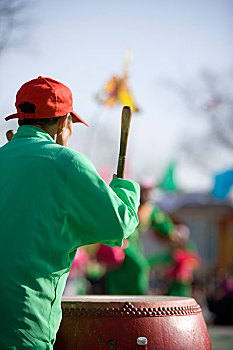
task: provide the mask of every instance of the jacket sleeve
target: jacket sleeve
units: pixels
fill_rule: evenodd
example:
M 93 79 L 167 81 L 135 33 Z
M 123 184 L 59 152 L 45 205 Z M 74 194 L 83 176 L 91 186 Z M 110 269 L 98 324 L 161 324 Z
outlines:
M 138 224 L 137 212 L 140 198 L 140 188 L 137 183 L 117 178 L 113 179 L 110 185 L 106 184 L 98 174 L 93 165 L 87 157 L 79 154 L 79 156 L 73 158 L 72 166 L 69 168 L 67 196 L 67 219 L 68 229 L 72 231 L 78 246 L 96 243 L 102 243 L 111 246 L 122 246 L 122 240 L 128 237 L 135 229 Z

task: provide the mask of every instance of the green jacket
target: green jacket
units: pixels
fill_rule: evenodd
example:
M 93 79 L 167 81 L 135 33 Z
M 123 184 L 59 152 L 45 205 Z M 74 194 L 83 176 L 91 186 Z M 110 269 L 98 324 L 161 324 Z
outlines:
M 139 184 L 117 178 L 112 180 L 110 187 L 102 180 L 87 157 L 73 150 L 56 144 L 48 133 L 39 128 L 31 126 L 20 126 L 12 141 L 0 148 L 0 274 L 1 278 L 0 299 L 0 349 L 52 349 L 61 318 L 61 298 L 66 280 L 76 252 L 77 248 L 84 245 L 100 242 L 112 246 L 122 246 L 122 240 L 130 235 L 138 224 L 137 213 L 139 202 Z

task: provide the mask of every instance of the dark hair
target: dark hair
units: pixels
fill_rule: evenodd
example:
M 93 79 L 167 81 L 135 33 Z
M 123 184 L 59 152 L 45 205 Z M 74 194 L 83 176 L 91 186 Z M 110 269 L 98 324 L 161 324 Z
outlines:
M 46 127 L 51 126 L 57 123 L 58 121 L 62 116 L 58 116 L 60 117 L 49 118 L 45 118 L 35 119 L 37 118 L 23 119 L 24 120 L 19 119 L 18 122 L 19 126 L 26 125 L 32 125 L 36 124 L 42 126 L 42 127 Z M 26 113 L 35 114 L 35 105 L 27 102 L 26 102 L 18 106 L 19 107 L 20 111 Z M 68 121 L 72 121 L 72 116 L 73 115 L 69 114 Z

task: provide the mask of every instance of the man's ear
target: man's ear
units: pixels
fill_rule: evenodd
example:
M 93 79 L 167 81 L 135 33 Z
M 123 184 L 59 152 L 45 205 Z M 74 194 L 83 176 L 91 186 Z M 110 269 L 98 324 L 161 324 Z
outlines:
M 58 130 L 61 131 L 65 129 L 66 127 L 68 116 L 69 115 L 65 115 L 59 118 L 58 126 Z

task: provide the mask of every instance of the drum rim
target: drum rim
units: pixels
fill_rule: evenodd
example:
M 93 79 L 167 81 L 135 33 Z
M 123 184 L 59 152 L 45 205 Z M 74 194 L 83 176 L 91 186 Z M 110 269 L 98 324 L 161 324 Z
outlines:
M 190 297 L 167 296 L 161 295 L 146 295 L 142 296 L 134 295 L 75 295 L 73 296 L 63 296 L 62 298 L 62 302 L 69 303 L 69 302 L 74 303 L 87 303 L 85 302 L 92 303 L 117 303 L 134 302 L 138 303 L 143 302 L 141 303 L 149 302 L 149 303 L 153 302 L 157 303 L 158 302 L 164 303 L 162 302 L 194 302 L 196 303 L 195 299 Z
M 176 298 L 168 297 L 156 298 L 152 297 L 148 298 L 144 297 L 137 298 L 132 296 L 127 298 L 110 296 L 107 298 L 102 296 L 90 298 L 90 296 L 76 296 L 72 298 L 64 297 L 62 303 L 63 316 L 88 317 L 117 317 L 121 316 L 126 317 L 153 317 L 176 316 L 185 316 L 201 313 L 201 308 L 193 298 L 186 298 L 180 297 Z

